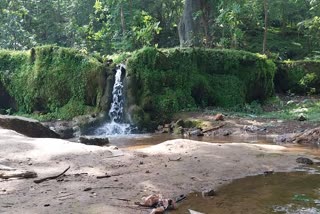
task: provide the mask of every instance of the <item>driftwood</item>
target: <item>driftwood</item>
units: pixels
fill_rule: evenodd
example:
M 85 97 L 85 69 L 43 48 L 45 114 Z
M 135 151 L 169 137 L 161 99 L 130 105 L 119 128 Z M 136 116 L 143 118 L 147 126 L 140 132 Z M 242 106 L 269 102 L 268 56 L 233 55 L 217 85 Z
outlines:
M 110 175 L 104 175 L 102 176 L 98 176 L 95 178 L 99 179 L 108 178 L 112 176 Z
M 66 173 L 70 168 L 70 166 L 61 173 L 55 176 L 51 176 L 36 180 L 34 180 L 34 183 L 38 183 L 36 184 L 40 183 L 44 182 L 44 181 L 56 179 L 60 177 Z
M 207 130 L 206 130 L 201 133 L 205 133 L 217 130 L 223 127 L 224 126 L 226 125 L 224 124 L 217 126 Z
M 4 179 L 17 178 L 25 178 L 23 179 L 35 178 L 37 177 L 37 173 L 33 171 L 7 171 L 1 172 L 0 170 L 0 178 Z

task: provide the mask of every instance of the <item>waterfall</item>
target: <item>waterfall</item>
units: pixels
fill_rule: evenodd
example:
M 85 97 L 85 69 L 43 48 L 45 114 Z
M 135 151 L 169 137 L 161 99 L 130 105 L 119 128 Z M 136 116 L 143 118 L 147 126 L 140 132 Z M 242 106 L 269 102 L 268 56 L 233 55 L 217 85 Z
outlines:
M 124 123 L 124 103 L 123 88 L 122 75 L 122 71 L 125 70 L 125 65 L 121 64 L 116 68 L 115 82 L 113 88 L 112 94 L 113 98 L 110 110 L 109 111 L 110 122 L 108 122 L 104 124 L 95 130 L 95 134 L 98 135 L 123 135 L 130 134 L 131 130 L 131 128 L 130 124 Z

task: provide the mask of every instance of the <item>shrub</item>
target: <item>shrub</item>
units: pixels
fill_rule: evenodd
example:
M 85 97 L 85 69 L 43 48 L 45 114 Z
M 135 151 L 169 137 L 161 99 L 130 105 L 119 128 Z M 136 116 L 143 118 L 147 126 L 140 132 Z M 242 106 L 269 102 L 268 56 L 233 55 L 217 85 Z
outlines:
M 303 60 L 301 61 L 289 61 L 278 64 L 278 69 L 275 78 L 275 84 L 277 91 L 282 92 L 286 92 L 288 91 L 299 94 L 320 93 L 320 61 L 312 60 Z
M 104 77 L 102 64 L 96 59 L 83 54 L 73 49 L 54 46 L 44 46 L 35 48 L 28 51 L 12 51 L 0 50 L 0 79 L 8 92 L 16 101 L 18 108 L 17 110 L 23 113 L 31 113 L 35 111 L 39 111 L 47 113 L 53 113 L 61 112 L 61 115 L 56 114 L 56 117 L 68 118 L 83 113 L 86 106 L 97 107 L 103 91 L 103 84 L 98 79 Z M 62 109 L 68 109 L 67 113 Z M 75 102 L 78 107 L 75 108 Z

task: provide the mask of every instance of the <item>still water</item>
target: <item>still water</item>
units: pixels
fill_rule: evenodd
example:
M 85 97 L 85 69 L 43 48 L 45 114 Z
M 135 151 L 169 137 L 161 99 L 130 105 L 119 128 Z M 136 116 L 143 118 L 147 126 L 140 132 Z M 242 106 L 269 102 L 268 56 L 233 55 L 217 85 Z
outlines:
M 229 184 L 220 188 L 217 192 L 216 196 L 209 198 L 204 198 L 199 194 L 194 193 L 188 196 L 186 200 L 180 203 L 179 208 L 175 211 L 169 213 L 172 214 L 189 214 L 188 209 L 208 214 L 268 214 L 272 213 L 279 214 L 316 214 L 320 213 L 320 175 L 315 173 L 310 175 L 306 172 L 295 172 L 293 173 L 277 173 L 272 175 L 262 176 L 264 175 L 248 177 L 236 180 Z

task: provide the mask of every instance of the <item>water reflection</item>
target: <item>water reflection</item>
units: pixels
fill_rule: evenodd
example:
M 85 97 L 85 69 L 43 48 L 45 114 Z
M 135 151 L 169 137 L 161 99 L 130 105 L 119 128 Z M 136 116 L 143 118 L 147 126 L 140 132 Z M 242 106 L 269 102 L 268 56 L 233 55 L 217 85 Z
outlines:
M 303 172 L 296 172 L 294 173 L 279 173 L 268 176 L 254 176 L 236 180 L 230 184 L 219 189 L 218 195 L 211 198 L 204 198 L 199 194 L 192 194 L 180 205 L 178 210 L 169 213 L 180 214 L 189 213 L 188 209 L 190 209 L 208 214 L 243 214 L 267 214 L 271 213 L 284 214 L 307 214 L 320 213 L 320 174 L 310 174 Z

